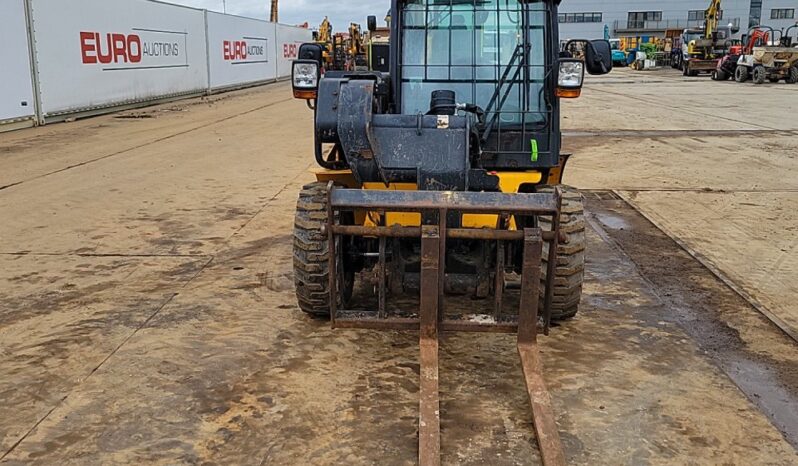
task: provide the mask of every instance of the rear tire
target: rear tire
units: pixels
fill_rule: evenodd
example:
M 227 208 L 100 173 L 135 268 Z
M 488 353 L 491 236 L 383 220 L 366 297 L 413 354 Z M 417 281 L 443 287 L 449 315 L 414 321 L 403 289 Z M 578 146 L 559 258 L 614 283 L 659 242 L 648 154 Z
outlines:
M 329 279 L 329 245 L 327 236 L 323 231 L 327 221 L 327 183 L 317 182 L 304 186 L 299 196 L 295 216 L 293 252 L 294 256 L 294 278 L 298 305 L 303 312 L 318 317 L 329 317 L 331 298 Z M 340 281 L 338 288 L 344 293 L 337 298 L 339 303 L 347 301 L 351 297 L 353 274 L 338 274 Z
M 586 237 L 586 223 L 584 215 L 584 205 L 581 193 L 575 188 L 569 186 L 559 185 L 562 192 L 562 209 L 560 217 L 560 229 L 567 239 L 565 243 L 558 244 L 556 270 L 554 280 L 554 294 L 552 306 L 552 320 L 562 320 L 572 318 L 577 315 L 582 295 L 585 269 Z M 545 282 L 547 271 L 549 244 L 544 242 L 543 249 L 541 282 L 540 291 L 540 306 L 541 312 L 545 303 Z M 545 230 L 552 228 L 550 218 L 540 218 L 540 226 Z M 539 192 L 553 193 L 554 187 L 539 188 Z
M 790 68 L 786 82 L 789 84 L 793 84 L 798 83 L 798 66 L 794 66 Z
M 753 71 L 752 75 L 753 83 L 759 85 L 764 84 L 767 78 L 767 70 L 762 66 L 756 66 Z
M 740 65 L 736 67 L 735 76 L 735 81 L 739 83 L 743 83 L 747 81 L 749 78 L 749 71 L 747 67 Z

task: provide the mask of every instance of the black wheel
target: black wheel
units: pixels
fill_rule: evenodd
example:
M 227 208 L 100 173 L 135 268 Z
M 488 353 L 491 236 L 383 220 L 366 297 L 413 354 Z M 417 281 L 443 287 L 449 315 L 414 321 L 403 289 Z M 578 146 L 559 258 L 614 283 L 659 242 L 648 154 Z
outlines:
M 794 66 L 790 68 L 786 81 L 787 83 L 792 84 L 798 83 L 798 66 Z
M 586 225 L 583 200 L 581 193 L 573 187 L 560 185 L 563 194 L 562 207 L 560 218 L 560 227 L 567 240 L 563 243 L 558 244 L 556 270 L 554 281 L 554 295 L 552 307 L 552 320 L 562 320 L 572 318 L 578 313 L 578 307 L 582 296 L 585 267 L 586 239 Z M 540 306 L 542 310 L 545 298 L 544 294 L 548 260 L 549 247 L 548 243 L 544 243 L 540 295 Z M 544 230 L 551 229 L 550 218 L 540 218 L 540 225 Z M 554 187 L 544 187 L 538 192 L 553 192 Z
M 746 82 L 749 78 L 749 71 L 747 67 L 742 65 L 738 65 L 735 72 L 735 80 L 739 83 L 741 83 Z
M 713 71 L 712 77 L 714 80 L 721 81 L 725 81 L 729 79 L 729 75 L 724 71 L 722 70 L 718 70 L 714 72 Z
M 327 183 L 316 182 L 305 186 L 300 193 L 295 214 L 294 237 L 293 249 L 294 255 L 294 278 L 298 303 L 301 310 L 305 313 L 320 317 L 329 317 L 331 298 L 329 282 L 329 246 L 327 236 L 322 230 L 327 221 Z M 351 299 L 354 277 L 353 272 L 341 273 L 339 269 L 339 295 L 336 302 L 343 303 Z M 336 247 L 338 255 L 342 255 L 341 247 Z
M 689 62 L 682 61 L 681 65 L 682 73 L 683 71 L 683 76 L 689 76 Z
M 753 82 L 758 85 L 762 84 L 766 81 L 768 73 L 764 66 L 755 66 L 752 75 Z

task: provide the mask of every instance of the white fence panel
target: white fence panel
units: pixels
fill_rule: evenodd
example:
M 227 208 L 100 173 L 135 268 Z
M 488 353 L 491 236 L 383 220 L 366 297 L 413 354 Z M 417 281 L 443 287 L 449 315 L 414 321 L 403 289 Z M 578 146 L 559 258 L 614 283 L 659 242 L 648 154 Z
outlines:
M 115 105 L 135 103 L 206 91 L 208 83 L 204 11 L 145 0 L 31 0 L 42 111 L 44 117 L 92 110 Z
M 277 61 L 275 55 L 276 29 L 275 24 L 253 19 L 207 12 L 210 82 L 210 88 L 217 89 L 277 79 L 276 69 Z
M 278 57 L 277 70 L 278 78 L 291 77 L 291 62 L 297 58 L 299 46 L 304 43 L 312 41 L 312 32 L 308 29 L 282 25 L 277 25 L 277 53 Z
M 24 0 L 0 0 L 0 123 L 18 120 L 33 119 L 35 112 L 28 34 Z

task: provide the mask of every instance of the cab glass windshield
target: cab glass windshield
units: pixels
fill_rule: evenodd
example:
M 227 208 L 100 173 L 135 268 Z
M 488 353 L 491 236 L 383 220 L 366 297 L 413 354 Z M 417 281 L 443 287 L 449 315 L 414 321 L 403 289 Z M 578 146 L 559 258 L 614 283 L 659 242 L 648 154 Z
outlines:
M 544 122 L 546 118 L 543 90 L 546 65 L 546 33 L 548 8 L 545 2 L 520 2 L 516 0 L 408 0 L 402 4 L 401 32 L 402 46 L 400 59 L 401 103 L 403 114 L 425 113 L 429 110 L 431 92 L 437 90 L 454 90 L 457 102 L 475 104 L 488 111 L 488 119 L 498 111 L 500 125 L 505 126 Z

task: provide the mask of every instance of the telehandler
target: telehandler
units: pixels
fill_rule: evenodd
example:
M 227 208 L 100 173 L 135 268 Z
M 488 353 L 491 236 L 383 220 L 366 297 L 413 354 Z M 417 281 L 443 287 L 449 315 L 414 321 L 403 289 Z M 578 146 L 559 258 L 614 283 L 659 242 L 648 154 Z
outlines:
M 580 41 L 584 57 L 578 60 L 558 51 L 558 0 L 392 0 L 390 72 L 328 72 L 321 76 L 323 53 L 316 44 L 303 45 L 292 69 L 293 93 L 315 111 L 316 182 L 303 187 L 297 206 L 294 239 L 294 275 L 299 306 L 305 313 L 330 319 L 333 327 L 420 331 L 420 385 L 419 464 L 440 464 L 440 414 L 438 384 L 439 332 L 515 332 L 541 457 L 546 465 L 564 464 L 565 460 L 549 396 L 543 379 L 536 335 L 548 332 L 553 319 L 571 318 L 578 312 L 585 266 L 585 221 L 580 192 L 560 184 L 569 155 L 562 152 L 559 99 L 580 97 L 585 72 L 604 75 L 612 70 L 612 51 L 607 40 Z M 513 309 L 503 303 L 515 299 Z

